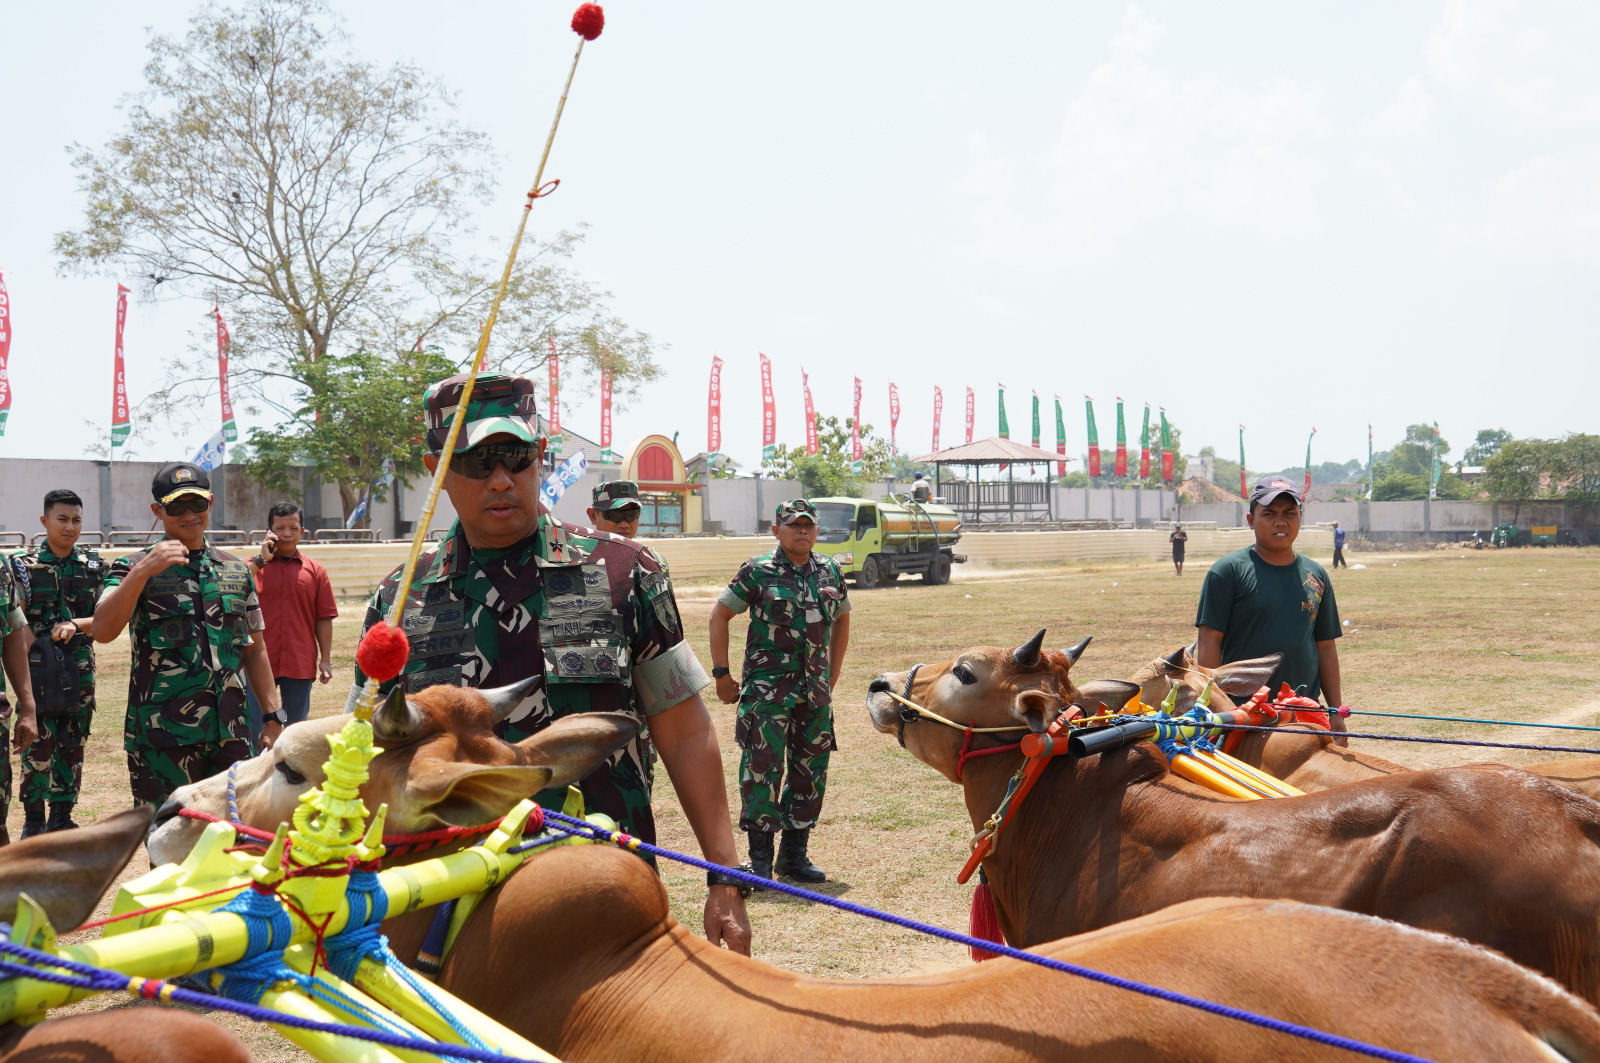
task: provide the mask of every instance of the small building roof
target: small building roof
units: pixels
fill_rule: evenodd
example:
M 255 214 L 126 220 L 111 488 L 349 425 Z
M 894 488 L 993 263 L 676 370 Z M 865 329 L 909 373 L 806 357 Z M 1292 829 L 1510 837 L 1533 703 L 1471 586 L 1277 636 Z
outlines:
M 1181 500 L 1191 503 L 1236 503 L 1246 501 L 1243 497 L 1208 479 L 1196 476 L 1184 480 L 1178 487 L 1178 494 Z
M 1056 462 L 1074 460 L 1070 456 L 1051 453 L 1016 441 L 1000 437 L 990 437 L 913 458 L 920 463 L 971 465 Z

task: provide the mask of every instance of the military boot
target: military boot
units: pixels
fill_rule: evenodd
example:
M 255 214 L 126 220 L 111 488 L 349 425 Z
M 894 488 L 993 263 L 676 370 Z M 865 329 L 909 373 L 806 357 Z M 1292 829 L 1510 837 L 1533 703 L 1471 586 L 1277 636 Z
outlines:
M 64 830 L 77 829 L 79 825 L 72 820 L 71 816 L 74 806 L 72 802 L 50 802 L 49 817 L 45 830 L 49 832 Z
M 47 831 L 44 802 L 40 801 L 24 802 L 24 822 L 21 834 L 22 839 L 43 833 Z
M 776 863 L 777 874 L 805 883 L 818 883 L 826 881 L 826 873 L 810 862 L 807 852 L 809 829 L 785 829 L 782 834 L 782 839 Z
M 752 830 L 747 832 L 751 867 L 750 872 L 760 878 L 769 879 L 773 878 L 774 852 L 774 837 L 771 832 Z M 763 887 L 752 887 L 759 890 Z

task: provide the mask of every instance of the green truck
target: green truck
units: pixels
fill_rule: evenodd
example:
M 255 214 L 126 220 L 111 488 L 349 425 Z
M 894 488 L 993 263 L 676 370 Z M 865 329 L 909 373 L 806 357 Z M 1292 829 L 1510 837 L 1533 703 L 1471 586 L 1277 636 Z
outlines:
M 942 504 L 914 502 L 902 494 L 878 499 L 831 497 L 810 499 L 818 513 L 817 551 L 830 555 L 857 587 L 868 589 L 897 580 L 901 575 L 920 575 L 925 583 L 939 586 L 948 582 L 953 564 L 966 562 L 965 556 L 953 552 L 952 547 L 960 538 L 961 520 L 954 510 Z

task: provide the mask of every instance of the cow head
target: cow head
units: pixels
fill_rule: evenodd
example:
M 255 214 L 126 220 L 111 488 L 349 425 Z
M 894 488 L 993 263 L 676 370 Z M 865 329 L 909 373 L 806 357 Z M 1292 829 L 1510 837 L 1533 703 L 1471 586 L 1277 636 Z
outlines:
M 547 788 L 568 785 L 583 777 L 641 729 L 638 719 L 621 713 L 588 713 L 561 718 L 534 735 L 514 744 L 502 740 L 492 730 L 524 699 L 531 681 L 485 690 L 437 685 L 408 696 L 398 686 L 375 712 L 372 722 L 375 743 L 382 751 L 372 762 L 361 795 L 369 811 L 387 803 L 386 833 L 415 833 L 447 826 L 477 826 L 493 821 L 521 800 Z M 329 738 L 349 721 L 348 714 L 290 725 L 270 751 L 236 765 L 235 788 L 239 821 L 267 831 L 291 819 L 301 795 L 322 783 Z M 208 779 L 179 788 L 157 814 L 147 842 L 152 865 L 182 860 L 202 832 L 206 822 L 178 815 L 184 807 L 227 818 L 227 772 Z
M 1015 741 L 1028 731 L 1041 733 L 1064 711 L 1075 717 L 1121 708 L 1137 690 L 1136 685 L 1118 680 L 1099 680 L 1075 686 L 1069 672 L 1091 640 L 1060 650 L 1043 648 L 1046 631 L 1041 628 L 1031 639 L 1014 648 L 972 647 L 948 662 L 919 666 L 914 672 L 880 674 L 870 685 L 866 704 L 874 727 L 887 734 L 900 734 L 908 752 L 958 782 L 957 766 L 965 737 L 963 731 L 921 717 L 908 724 L 901 716 L 902 704 L 889 695 L 891 691 L 963 727 L 1016 727 L 1017 731 L 983 735 L 988 740 Z
M 1199 666 L 1195 654 L 1195 645 L 1191 645 L 1174 649 L 1148 663 L 1129 679 L 1140 687 L 1140 700 L 1151 707 L 1160 705 L 1176 685 L 1178 689 L 1175 712 L 1184 712 L 1193 707 L 1209 681 L 1226 694 L 1242 697 L 1253 695 L 1269 680 L 1282 662 L 1282 653 L 1234 662 L 1212 669 Z

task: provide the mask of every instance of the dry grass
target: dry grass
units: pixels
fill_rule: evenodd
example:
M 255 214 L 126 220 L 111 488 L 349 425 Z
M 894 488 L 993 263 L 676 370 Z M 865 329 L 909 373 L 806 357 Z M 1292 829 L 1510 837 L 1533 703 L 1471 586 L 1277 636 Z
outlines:
M 840 751 L 833 756 L 827 805 L 811 846 L 814 859 L 831 873 L 830 893 L 964 930 L 971 888 L 953 883 L 972 829 L 954 788 L 869 727 L 860 697 L 872 675 L 920 661 L 938 661 L 973 643 L 1019 643 L 1044 625 L 1053 646 L 1096 637 L 1078 669 L 1086 678 L 1124 676 L 1163 648 L 1188 641 L 1204 562 L 1195 562 L 1180 580 L 1166 564 L 1113 563 L 1011 572 L 962 572 L 945 588 L 905 585 L 854 594 L 853 641 L 835 709 Z M 1600 709 L 1593 683 L 1600 660 L 1600 549 L 1353 555 L 1366 568 L 1333 574 L 1348 637 L 1341 642 L 1346 701 L 1355 706 L 1392 711 L 1596 724 Z M 952 967 L 966 962 L 963 949 L 787 898 L 762 895 L 750 901 L 758 957 L 799 971 L 833 977 L 893 975 Z M 128 793 L 120 734 L 129 656 L 125 640 L 102 653 L 99 715 L 86 759 L 86 793 L 79 819 L 92 819 L 127 807 Z M 1417 767 L 1479 759 L 1548 759 L 1528 754 L 1357 741 L 1356 747 Z M 702 873 L 668 864 L 663 870 L 678 918 L 696 927 L 704 894 Z M 656 801 L 663 845 L 693 852 L 693 840 L 662 771 Z M 1600 735 L 1494 728 L 1473 734 L 1503 740 L 1600 747 Z M 338 675 L 349 676 L 362 609 L 346 605 L 335 628 Z M 703 588 L 686 588 L 681 598 L 693 643 L 704 653 L 709 595 Z M 1454 725 L 1355 718 L 1359 729 L 1440 736 L 1468 730 Z M 730 708 L 714 704 L 731 795 L 737 766 Z M 292 1059 L 299 1054 L 266 1034 L 249 1031 L 251 1044 L 261 1059 Z M 343 681 L 315 691 L 313 715 L 335 712 L 344 702 Z M 11 830 L 20 830 L 20 809 L 12 807 Z M 127 874 L 145 869 L 140 857 Z

